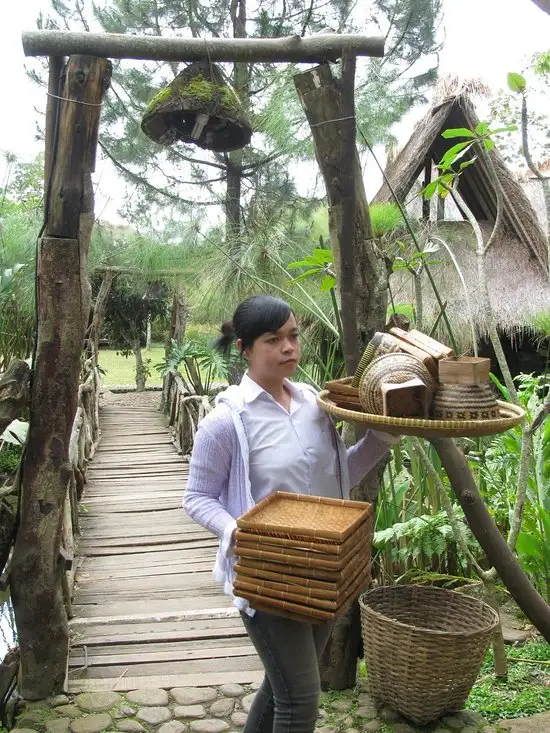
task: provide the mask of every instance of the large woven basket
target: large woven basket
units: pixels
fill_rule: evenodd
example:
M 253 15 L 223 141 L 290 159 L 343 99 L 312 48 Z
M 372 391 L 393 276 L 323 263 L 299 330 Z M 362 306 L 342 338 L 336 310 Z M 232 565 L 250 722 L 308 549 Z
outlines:
M 372 696 L 381 704 L 388 705 L 417 724 L 426 724 L 446 713 L 461 710 L 478 674 L 493 633 L 499 622 L 498 616 L 490 606 L 478 600 L 446 589 L 410 585 L 381 587 L 363 594 L 359 600 L 368 679 Z

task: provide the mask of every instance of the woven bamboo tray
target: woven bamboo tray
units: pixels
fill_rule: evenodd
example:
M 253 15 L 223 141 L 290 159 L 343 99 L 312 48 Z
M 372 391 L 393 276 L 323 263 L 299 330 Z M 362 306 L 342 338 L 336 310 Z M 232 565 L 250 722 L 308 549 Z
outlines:
M 273 609 L 273 607 L 266 603 L 267 604 L 262 603 L 261 599 L 256 599 L 251 602 L 251 604 L 255 610 L 271 614 L 280 615 L 284 615 L 285 618 L 302 623 L 313 624 L 319 625 L 325 622 L 323 619 L 319 619 L 286 609 L 283 614 Z
M 500 413 L 500 419 L 484 420 L 432 420 L 416 418 L 394 418 L 341 408 L 332 401 L 327 390 L 323 390 L 317 396 L 317 402 L 321 409 L 331 415 L 350 422 L 363 424 L 372 429 L 397 435 L 403 434 L 412 435 L 428 438 L 451 437 L 471 437 L 489 435 L 503 432 L 523 422 L 525 418 L 525 413 L 523 409 L 513 404 L 497 401 Z
M 326 610 L 330 612 L 336 612 L 341 606 L 348 599 L 349 595 L 359 583 L 366 581 L 369 575 L 370 570 L 365 567 L 360 574 L 354 577 L 347 587 L 343 588 L 336 599 L 326 599 L 311 595 L 305 595 L 296 591 L 296 587 L 286 589 L 283 585 L 283 590 L 274 586 L 277 584 L 258 584 L 253 581 L 249 583 L 246 579 L 237 578 L 234 584 L 235 593 L 238 597 L 243 592 L 248 592 L 264 598 L 264 602 L 269 603 L 272 599 L 302 604 L 308 608 Z
M 296 582 L 302 579 L 287 575 L 280 576 L 271 572 L 271 578 L 264 578 L 237 571 L 237 581 L 236 588 L 244 584 L 255 593 L 270 595 L 269 590 L 278 593 L 273 597 L 281 597 L 287 600 L 300 599 L 304 602 L 310 602 L 314 605 L 316 600 L 337 602 L 343 595 L 347 594 L 349 586 L 354 583 L 359 575 L 367 571 L 370 566 L 370 562 L 360 564 L 356 573 L 347 580 L 337 584 L 326 584 L 328 588 Z M 321 608 L 326 607 L 320 604 Z
M 297 566 L 309 568 L 322 568 L 335 571 L 342 570 L 358 553 L 362 555 L 367 552 L 372 538 L 366 538 L 360 543 L 355 545 L 347 554 L 342 556 L 308 552 L 300 553 L 296 550 L 275 548 L 273 552 L 259 544 L 255 546 L 249 545 L 244 546 L 237 542 L 234 547 L 234 553 L 239 557 L 245 557 L 262 561 L 277 563 L 283 566 L 290 567 Z
M 361 596 L 359 600 L 366 663 L 371 694 L 379 704 L 388 705 L 416 723 L 423 725 L 444 715 L 461 709 L 479 672 L 487 648 L 499 620 L 494 610 L 485 603 L 460 593 L 440 588 L 406 585 L 380 587 Z
M 244 530 L 236 530 L 235 539 L 241 548 L 251 547 L 257 549 L 268 551 L 285 551 L 289 554 L 315 556 L 320 554 L 333 555 L 346 555 L 364 539 L 372 537 L 372 512 L 343 543 L 330 542 L 324 543 L 319 540 L 310 541 L 298 538 L 283 538 L 270 535 L 266 536 Z
M 366 553 L 370 553 L 370 546 L 365 548 L 363 552 L 357 553 L 355 557 L 351 558 L 350 562 L 340 570 L 335 570 L 328 568 L 318 568 L 284 564 L 276 562 L 272 562 L 244 556 L 240 556 L 235 568 L 238 572 L 240 568 L 245 568 L 249 575 L 250 571 L 269 572 L 280 576 L 285 575 L 293 576 L 305 582 L 308 580 L 314 581 L 315 580 L 338 584 L 344 581 L 355 573 L 358 565 L 362 560 Z
M 342 612 L 348 603 L 360 594 L 362 589 L 367 586 L 370 578 L 369 568 L 358 578 L 356 583 L 351 585 L 347 595 L 343 597 L 337 609 L 330 611 L 294 602 L 267 597 L 246 591 L 239 591 L 238 596 L 247 599 L 253 608 L 277 615 L 287 616 L 294 615 L 309 623 L 334 621 Z
M 313 559 L 323 559 L 331 562 L 335 562 L 339 559 L 350 557 L 357 548 L 363 545 L 368 535 L 366 531 L 361 533 L 361 537 L 354 541 L 353 543 L 347 542 L 340 546 L 339 545 L 327 546 L 333 549 L 329 552 L 325 552 L 314 547 L 310 549 L 298 547 L 285 547 L 272 544 L 267 540 L 272 538 L 257 535 L 255 540 L 249 541 L 243 541 L 242 538 L 238 538 L 234 546 L 240 550 L 240 554 L 245 554 L 249 550 L 281 554 L 281 563 L 292 564 L 296 558 Z
M 237 520 L 237 527 L 257 534 L 313 541 L 343 543 L 372 513 L 372 506 L 361 502 L 276 491 L 261 501 L 252 509 Z

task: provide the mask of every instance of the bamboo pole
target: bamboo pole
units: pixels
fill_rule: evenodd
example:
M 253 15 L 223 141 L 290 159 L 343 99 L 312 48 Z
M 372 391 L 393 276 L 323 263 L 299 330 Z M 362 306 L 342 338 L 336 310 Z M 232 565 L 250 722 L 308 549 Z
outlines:
M 23 49 L 26 56 L 67 56 L 75 54 L 86 54 L 111 58 L 147 60 L 182 61 L 196 61 L 207 57 L 214 62 L 289 62 L 316 63 L 336 60 L 342 56 L 344 47 L 356 56 L 382 57 L 384 53 L 384 38 L 354 34 L 345 35 L 334 33 L 303 37 L 297 35 L 280 38 L 246 38 L 240 39 L 212 38 L 161 38 L 109 33 L 97 34 L 47 30 L 22 32 Z

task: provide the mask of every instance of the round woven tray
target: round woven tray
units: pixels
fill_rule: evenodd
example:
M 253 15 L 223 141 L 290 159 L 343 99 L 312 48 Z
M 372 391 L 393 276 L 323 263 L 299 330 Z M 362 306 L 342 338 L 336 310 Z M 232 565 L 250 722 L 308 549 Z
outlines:
M 423 725 L 441 716 L 461 709 L 477 676 L 493 633 L 499 622 L 498 614 L 486 604 L 463 594 L 440 588 L 405 585 L 379 587 L 361 596 L 359 600 L 368 679 L 371 693 L 378 703 L 389 706 L 418 724 Z
M 416 418 L 394 418 L 346 409 L 338 406 L 330 400 L 328 390 L 323 390 L 317 396 L 317 402 L 322 410 L 331 415 L 349 422 L 360 423 L 372 429 L 397 435 L 405 434 L 428 438 L 451 437 L 471 437 L 496 434 L 507 430 L 523 422 L 525 418 L 525 413 L 523 409 L 511 404 L 497 401 L 500 413 L 500 418 L 491 420 L 432 420 Z

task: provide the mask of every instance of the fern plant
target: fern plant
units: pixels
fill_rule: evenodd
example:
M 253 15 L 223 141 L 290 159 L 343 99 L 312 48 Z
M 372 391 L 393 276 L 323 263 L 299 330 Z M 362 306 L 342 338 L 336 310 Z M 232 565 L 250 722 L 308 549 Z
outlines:
M 378 549 L 389 549 L 394 562 L 404 562 L 406 566 L 419 565 L 422 560 L 426 561 L 435 569 L 439 569 L 443 565 L 450 548 L 455 546 L 452 528 L 445 512 L 439 512 L 435 514 L 424 514 L 415 516 L 404 522 L 399 522 L 388 528 L 374 532 L 374 546 Z M 474 555 L 480 555 L 480 548 L 464 521 L 460 508 L 456 504 L 453 509 L 457 518 L 461 534 L 466 544 L 470 548 Z M 464 567 L 466 563 L 465 558 L 460 558 Z

